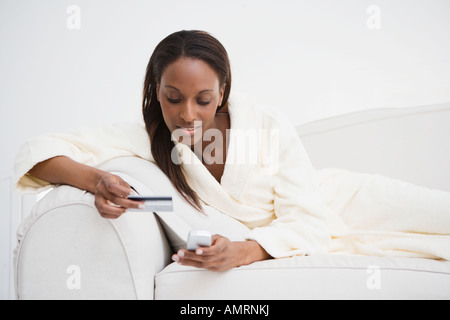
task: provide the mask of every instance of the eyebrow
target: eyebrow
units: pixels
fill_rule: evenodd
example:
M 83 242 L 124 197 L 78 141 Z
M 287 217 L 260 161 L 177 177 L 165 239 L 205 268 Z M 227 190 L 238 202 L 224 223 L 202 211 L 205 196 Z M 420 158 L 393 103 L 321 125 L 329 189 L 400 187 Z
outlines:
M 179 92 L 182 92 L 177 88 L 169 85 L 165 85 L 165 88 L 170 88 L 175 90 Z M 206 89 L 201 91 L 200 90 L 199 94 L 206 92 L 211 92 L 215 91 L 211 89 Z

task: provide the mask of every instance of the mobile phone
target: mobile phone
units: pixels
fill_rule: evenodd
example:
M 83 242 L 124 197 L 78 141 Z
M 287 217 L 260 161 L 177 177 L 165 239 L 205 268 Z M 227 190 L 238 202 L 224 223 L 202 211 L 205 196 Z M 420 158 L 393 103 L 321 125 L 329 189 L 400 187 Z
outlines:
M 171 196 L 154 196 L 134 195 L 129 195 L 127 198 L 134 201 L 144 202 L 145 208 L 143 209 L 130 209 L 130 211 L 143 212 L 151 211 L 152 212 L 158 211 L 159 212 L 168 212 L 173 211 L 173 202 Z
M 195 251 L 197 248 L 202 247 L 207 247 L 211 246 L 212 238 L 211 234 L 209 231 L 201 230 L 191 230 L 188 235 L 188 237 L 186 249 L 190 251 Z

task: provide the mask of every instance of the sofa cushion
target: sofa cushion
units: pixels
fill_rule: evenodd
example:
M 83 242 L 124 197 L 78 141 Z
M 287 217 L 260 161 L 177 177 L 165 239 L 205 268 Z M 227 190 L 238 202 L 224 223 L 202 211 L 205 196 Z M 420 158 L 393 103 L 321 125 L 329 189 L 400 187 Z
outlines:
M 191 299 L 244 300 L 248 299 L 257 300 L 324 299 L 450 299 L 450 262 L 425 259 L 330 255 L 318 255 L 268 260 L 218 273 L 196 268 L 183 266 L 173 263 L 156 275 L 155 282 L 156 286 L 155 299 Z

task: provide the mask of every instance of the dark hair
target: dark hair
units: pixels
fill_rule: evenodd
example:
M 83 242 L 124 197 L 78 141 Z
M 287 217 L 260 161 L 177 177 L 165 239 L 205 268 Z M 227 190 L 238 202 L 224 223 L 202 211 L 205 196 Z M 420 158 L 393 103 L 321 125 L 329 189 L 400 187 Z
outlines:
M 228 105 L 228 100 L 231 88 L 231 69 L 227 52 L 220 42 L 207 32 L 195 31 L 179 31 L 168 36 L 159 43 L 153 53 L 147 66 L 143 92 L 143 101 L 142 106 L 144 122 L 150 139 L 152 156 L 159 167 L 168 177 L 178 192 L 196 209 L 203 211 L 198 195 L 189 186 L 180 166 L 172 161 L 171 154 L 174 144 L 171 138 L 171 134 L 163 118 L 160 103 L 157 98 L 157 86 L 160 82 L 163 73 L 170 64 L 183 57 L 202 60 L 215 70 L 219 79 L 220 87 L 226 84 L 222 102 L 218 110 Z

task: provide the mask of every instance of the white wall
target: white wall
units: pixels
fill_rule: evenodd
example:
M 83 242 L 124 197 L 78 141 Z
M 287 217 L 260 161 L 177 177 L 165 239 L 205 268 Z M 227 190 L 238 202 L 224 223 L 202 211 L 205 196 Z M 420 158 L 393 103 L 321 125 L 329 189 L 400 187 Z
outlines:
M 399 107 L 437 103 L 450 101 L 450 4 L 449 0 L 302 0 L 230 0 L 226 1 L 196 0 L 188 1 L 118 0 L 0 0 L 0 134 L 2 155 L 0 163 L 1 202 L 9 204 L 9 212 L 1 211 L 0 298 L 11 296 L 11 287 L 5 282 L 11 274 L 9 247 L 14 247 L 13 235 L 18 219 L 19 198 L 9 191 L 14 156 L 22 142 L 42 132 L 68 130 L 83 126 L 93 126 L 124 121 L 140 121 L 141 89 L 146 65 L 153 49 L 160 40 L 170 33 L 183 29 L 201 29 L 211 32 L 225 45 L 231 58 L 235 89 L 252 95 L 267 104 L 276 106 L 290 114 L 295 124 L 353 111 L 381 107 Z M 79 9 L 79 26 L 76 13 L 70 10 L 73 4 Z

